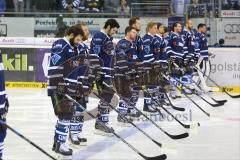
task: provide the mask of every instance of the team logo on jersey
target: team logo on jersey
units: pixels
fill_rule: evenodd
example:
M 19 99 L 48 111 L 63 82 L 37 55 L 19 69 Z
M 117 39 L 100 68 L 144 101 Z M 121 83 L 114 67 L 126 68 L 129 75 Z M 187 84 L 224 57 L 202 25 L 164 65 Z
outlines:
M 56 65 L 56 64 L 61 58 L 62 57 L 57 54 L 54 54 L 51 58 L 52 63 L 55 65 Z
M 144 49 L 145 53 L 148 54 L 150 53 L 150 46 L 145 46 Z
M 97 45 L 93 47 L 93 49 L 94 53 L 98 55 L 100 53 L 101 49 L 99 45 Z

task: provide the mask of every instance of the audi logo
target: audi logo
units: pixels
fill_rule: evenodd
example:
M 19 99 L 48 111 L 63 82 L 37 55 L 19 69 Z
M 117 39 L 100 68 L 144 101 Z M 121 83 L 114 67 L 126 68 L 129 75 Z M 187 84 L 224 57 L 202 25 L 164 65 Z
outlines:
M 232 33 L 237 34 L 235 33 L 240 33 L 240 24 L 226 24 L 224 28 L 225 33 Z

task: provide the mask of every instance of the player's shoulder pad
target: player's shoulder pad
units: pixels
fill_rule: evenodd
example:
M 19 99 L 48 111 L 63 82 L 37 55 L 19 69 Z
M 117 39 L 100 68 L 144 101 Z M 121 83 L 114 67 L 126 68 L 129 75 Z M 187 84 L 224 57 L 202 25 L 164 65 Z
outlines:
M 107 37 L 107 35 L 100 31 L 99 31 L 95 33 L 92 39 L 92 41 L 100 43 L 100 42 L 104 41 Z
M 143 44 L 146 44 L 144 45 L 149 44 L 152 42 L 154 37 L 150 35 L 146 34 L 145 34 L 143 38 Z
M 52 46 L 52 51 L 54 54 L 58 54 L 59 52 L 63 52 L 62 51 L 67 44 L 67 43 L 64 39 L 60 39 L 56 41 L 55 41 Z

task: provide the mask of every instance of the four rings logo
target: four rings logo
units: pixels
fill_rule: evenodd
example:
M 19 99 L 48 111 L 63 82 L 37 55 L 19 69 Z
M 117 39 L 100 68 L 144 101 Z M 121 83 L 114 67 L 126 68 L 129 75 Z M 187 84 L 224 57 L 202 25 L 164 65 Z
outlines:
M 234 34 L 239 33 L 240 35 L 240 24 L 226 24 L 224 28 L 225 33 L 233 33 Z

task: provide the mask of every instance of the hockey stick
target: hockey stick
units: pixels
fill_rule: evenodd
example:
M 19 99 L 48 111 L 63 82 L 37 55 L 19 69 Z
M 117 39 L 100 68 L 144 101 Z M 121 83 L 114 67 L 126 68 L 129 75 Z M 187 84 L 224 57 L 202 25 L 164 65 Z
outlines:
M 169 100 L 169 103 L 173 109 L 180 111 L 185 111 L 185 108 L 182 108 L 174 106 L 166 92 L 167 91 L 164 91 L 165 97 L 166 95 L 168 102 Z
M 190 98 L 187 94 L 183 93 L 185 96 L 186 97 L 194 104 L 204 113 L 209 117 L 210 117 L 210 114 L 207 112 L 195 102 L 195 101 Z M 166 75 L 163 75 L 170 83 L 180 90 L 178 86 L 173 83 L 171 83 L 171 82 Z
M 223 87 L 222 91 L 226 94 L 232 98 L 240 98 L 240 95 L 232 95 L 228 92 L 226 91 L 226 87 Z M 215 82 L 215 81 L 210 78 L 210 76 L 205 75 L 207 78 L 219 88 L 220 88 L 222 87 Z M 194 68 L 198 70 L 199 72 L 204 73 L 202 71 L 195 66 Z
M 106 128 L 119 139 L 129 147 L 135 152 L 139 155 L 146 160 L 165 160 L 167 158 L 166 154 L 159 155 L 154 157 L 148 157 L 144 155 L 134 147 L 130 144 L 124 139 L 116 133 L 113 129 L 114 128 L 110 128 L 104 124 L 104 123 L 99 120 L 98 119 L 98 123 L 105 128 Z M 82 109 L 83 109 L 79 103 L 70 96 L 66 94 L 65 93 L 65 97 L 69 99 L 71 101 L 77 104 L 78 104 L 78 106 Z M 84 108 L 84 109 L 88 115 L 92 117 L 92 118 L 96 118 L 93 114 L 89 112 Z M 99 98 L 97 94 L 94 91 L 93 94 Z M 160 142 L 159 145 L 161 146 Z
M 10 126 L 5 122 L 1 120 L 0 119 L 0 124 L 5 126 L 14 133 L 18 136 L 23 139 L 36 148 L 51 159 L 54 160 L 58 160 L 52 156 L 39 146 L 33 142 L 29 139 L 24 136 L 24 135 L 20 133 L 16 130 Z
M 217 100 L 207 94 L 205 95 L 209 96 L 214 102 L 219 103 L 226 103 L 228 101 L 226 100 Z M 201 90 L 200 86 L 196 83 L 198 82 L 195 82 L 192 78 L 192 82 Z
M 145 88 L 144 91 L 146 91 L 150 96 L 153 101 L 158 104 L 159 108 L 160 107 L 166 112 L 174 119 L 181 125 L 185 128 L 189 129 L 190 128 L 195 128 L 195 126 L 200 126 L 200 123 L 198 123 L 195 125 L 188 125 L 184 124 L 179 120 L 170 112 L 159 103 L 159 101 L 158 101 L 152 97 L 152 96 L 149 92 L 149 90 L 148 92 Z M 154 109 L 160 113 L 160 110 L 157 108 Z
M 217 103 L 215 104 L 211 103 L 204 98 L 202 96 L 195 92 L 192 93 L 194 94 L 210 105 L 213 107 L 218 107 L 224 105 L 224 103 Z M 182 83 L 180 83 L 182 82 L 176 79 L 175 80 L 183 86 L 186 87 L 186 88 L 191 90 L 192 89 Z
M 174 135 L 170 134 L 166 131 L 163 129 L 158 125 L 151 119 L 139 110 L 136 106 L 131 106 L 137 111 L 148 120 L 160 130 L 166 134 L 168 136 L 173 139 L 180 139 L 188 137 L 190 135 L 187 133 L 180 134 L 178 135 Z M 104 82 L 103 81 L 103 86 L 104 84 L 107 88 L 109 86 Z M 113 90 L 112 88 L 113 92 L 117 93 L 118 92 L 114 91 L 114 88 Z M 120 94 L 119 97 L 123 98 Z

